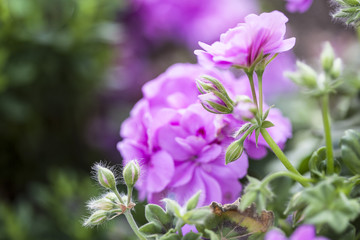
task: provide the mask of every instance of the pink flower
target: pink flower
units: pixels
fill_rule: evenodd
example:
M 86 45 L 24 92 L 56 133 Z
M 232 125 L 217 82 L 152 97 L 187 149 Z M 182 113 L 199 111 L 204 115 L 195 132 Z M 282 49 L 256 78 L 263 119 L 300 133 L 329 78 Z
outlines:
M 142 174 L 136 185 L 142 199 L 146 198 L 150 202 L 158 202 L 165 197 L 174 198 L 182 204 L 191 196 L 199 190 L 203 191 L 198 204 L 206 205 L 214 201 L 225 203 L 233 202 L 240 195 L 242 187 L 238 180 L 246 175 L 248 166 L 248 161 L 246 153 L 238 160 L 225 167 L 225 153 L 227 146 L 234 140 L 231 136 L 235 127 L 241 127 L 242 121 L 237 119 L 230 125 L 228 115 L 216 115 L 208 112 L 202 107 L 198 98 L 198 91 L 195 80 L 204 74 L 214 77 L 224 84 L 227 89 L 240 89 L 229 92 L 231 99 L 237 94 L 247 94 L 248 82 L 236 79 L 231 72 L 209 71 L 198 65 L 186 64 L 175 64 L 158 77 L 144 85 L 143 90 L 144 97 L 137 103 L 131 112 L 129 118 L 122 124 L 120 133 L 123 139 L 117 146 L 124 159 L 124 164 L 135 158 L 140 160 Z M 291 132 L 291 126 L 286 125 L 273 127 L 275 131 L 273 137 L 278 144 L 286 141 L 286 133 Z M 288 121 L 275 111 L 275 117 L 283 121 Z M 238 111 L 237 115 L 246 114 L 246 109 Z M 260 146 L 265 149 L 266 155 L 265 143 L 261 142 Z
M 295 38 L 284 39 L 284 37 L 286 30 L 285 24 L 288 20 L 284 14 L 278 11 L 274 11 L 270 13 L 264 13 L 258 16 L 254 14 L 251 14 L 245 17 L 245 23 L 238 24 L 237 27 L 229 29 L 228 31 L 220 36 L 220 41 L 216 41 L 211 46 L 199 41 L 199 45 L 205 50 L 196 50 L 195 53 L 198 57 L 198 61 L 203 65 L 212 66 L 214 65 L 219 67 L 226 68 L 234 65 L 239 67 L 243 67 L 247 68 L 252 66 L 256 60 L 259 60 L 259 57 L 266 55 L 272 55 L 286 51 L 292 48 L 295 43 Z
M 316 237 L 315 228 L 314 226 L 310 225 L 303 225 L 299 227 L 298 227 L 292 235 L 288 238 L 280 231 L 278 230 L 272 230 L 267 233 L 265 237 L 265 240 L 328 240 L 327 238 L 323 237 Z
M 308 10 L 310 7 L 313 1 L 314 0 L 286 0 L 287 2 L 286 9 L 290 12 L 298 12 L 302 13 Z

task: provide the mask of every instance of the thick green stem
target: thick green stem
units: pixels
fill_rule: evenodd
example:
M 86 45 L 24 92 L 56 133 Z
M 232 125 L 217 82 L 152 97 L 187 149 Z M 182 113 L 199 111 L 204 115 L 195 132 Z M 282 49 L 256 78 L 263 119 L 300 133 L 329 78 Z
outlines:
M 124 214 L 130 226 L 136 235 L 140 240 L 146 240 L 146 239 L 139 230 L 139 229 L 130 211 L 125 211 L 125 213 Z
M 255 87 L 253 79 L 253 72 L 255 71 L 251 70 L 253 71 L 245 71 L 247 75 L 250 82 L 251 89 L 252 93 L 253 101 L 257 108 L 257 109 L 259 108 L 258 105 L 257 98 L 256 94 Z
M 312 181 L 312 179 L 310 179 L 300 176 L 302 175 L 295 174 L 291 172 L 290 172 L 280 171 L 282 172 L 277 172 L 273 174 L 271 174 L 266 177 L 262 180 L 262 185 L 266 186 L 269 182 L 279 177 L 281 177 L 285 176 L 289 177 L 303 185 L 305 184 L 305 185 Z
M 331 134 L 330 120 L 329 109 L 329 96 L 330 95 L 326 94 L 321 98 L 322 104 L 322 113 L 324 129 L 326 146 L 327 166 L 327 173 L 329 174 L 333 174 L 334 172 L 334 165 L 333 150 Z
M 268 144 L 271 149 L 272 149 L 274 153 L 287 169 L 291 172 L 297 175 L 302 178 L 304 178 L 290 162 L 282 151 L 279 147 L 274 141 L 269 134 L 265 128 L 261 128 L 261 130 L 260 131 L 263 137 Z M 310 186 L 310 184 L 304 181 L 300 182 L 304 187 Z
M 263 109 L 263 96 L 262 85 L 262 81 L 263 71 L 256 71 L 256 72 L 258 79 L 259 95 L 259 114 L 262 119 Z
M 139 230 L 139 229 L 130 211 L 131 210 L 125 210 L 123 214 L 124 214 L 129 224 L 133 231 L 140 240 L 146 240 L 146 239 Z M 117 189 L 117 188 L 112 192 L 114 192 L 118 199 L 119 199 L 120 203 L 125 205 L 125 204 Z M 129 197 L 128 200 L 129 202 Z

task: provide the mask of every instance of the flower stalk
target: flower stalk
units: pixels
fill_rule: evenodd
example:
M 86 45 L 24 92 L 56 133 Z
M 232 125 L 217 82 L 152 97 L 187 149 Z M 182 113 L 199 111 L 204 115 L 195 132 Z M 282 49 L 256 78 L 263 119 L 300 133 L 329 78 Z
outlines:
M 329 94 L 325 94 L 321 97 L 322 113 L 323 122 L 325 137 L 326 148 L 327 164 L 327 172 L 329 175 L 334 173 L 334 163 L 333 150 L 331 134 L 330 118 L 329 111 Z
M 247 75 L 250 82 L 251 89 L 252 93 L 253 101 L 256 106 L 257 109 L 259 109 L 258 102 L 257 103 L 257 98 L 256 94 L 255 87 L 253 79 L 253 73 L 254 71 L 252 70 L 248 70 L 250 71 L 245 71 L 245 72 Z

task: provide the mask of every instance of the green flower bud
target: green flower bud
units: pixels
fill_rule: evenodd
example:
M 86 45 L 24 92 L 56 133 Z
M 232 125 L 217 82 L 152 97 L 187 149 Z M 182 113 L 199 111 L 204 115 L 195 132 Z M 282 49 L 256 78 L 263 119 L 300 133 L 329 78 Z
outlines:
M 329 42 L 326 42 L 324 45 L 323 50 L 320 57 L 322 66 L 325 72 L 330 72 L 333 66 L 335 56 L 334 51 L 332 47 Z
M 114 190 L 116 189 L 116 182 L 115 177 L 112 171 L 98 164 L 95 167 L 97 171 L 97 175 L 99 183 L 104 187 L 109 189 Z
M 240 139 L 240 140 L 235 141 L 229 145 L 226 151 L 225 160 L 226 160 L 226 164 L 230 163 L 234 161 L 235 161 L 240 158 L 244 150 L 244 145 L 243 147 L 244 139 Z
M 99 210 L 95 212 L 83 223 L 84 226 L 88 226 L 89 227 L 99 225 L 103 223 L 107 220 L 108 217 L 107 216 L 108 212 L 103 210 Z
M 91 201 L 87 204 L 88 208 L 94 210 L 100 210 L 109 211 L 117 207 L 117 205 L 111 200 L 108 198 L 105 197 Z
M 295 72 L 285 72 L 285 76 L 287 77 L 297 84 L 301 86 L 307 87 L 312 89 L 313 87 L 314 89 L 317 85 L 317 80 L 318 76 L 315 70 L 308 65 L 302 62 L 298 61 L 296 63 L 298 70 Z
M 335 79 L 339 77 L 342 71 L 343 67 L 342 60 L 339 58 L 335 59 L 335 60 L 333 64 L 333 66 L 330 72 L 330 75 L 332 79 Z
M 126 164 L 126 165 L 123 170 L 123 177 L 125 182 L 128 187 L 133 187 L 137 181 L 139 177 L 140 173 L 140 168 L 139 163 L 135 160 L 133 160 Z

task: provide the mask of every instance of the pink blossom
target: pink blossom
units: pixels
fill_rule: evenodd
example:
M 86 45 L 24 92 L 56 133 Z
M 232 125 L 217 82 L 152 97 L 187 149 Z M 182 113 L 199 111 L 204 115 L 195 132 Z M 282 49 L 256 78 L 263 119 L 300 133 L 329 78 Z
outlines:
M 278 230 L 272 230 L 267 233 L 265 237 L 265 240 L 328 240 L 327 238 L 323 237 L 316 237 L 315 228 L 314 226 L 310 225 L 303 225 L 299 227 L 298 227 L 292 235 L 288 238 L 280 231 Z
M 286 0 L 287 2 L 286 9 L 290 12 L 298 12 L 302 13 L 308 10 L 310 7 L 313 1 L 314 0 Z
M 207 112 L 201 105 L 198 99 L 198 91 L 195 80 L 200 76 L 205 74 L 214 77 L 224 84 L 226 88 L 239 89 L 230 93 L 232 98 L 238 93 L 247 94 L 248 82 L 236 79 L 231 72 L 209 71 L 198 65 L 186 64 L 175 64 L 158 77 L 144 85 L 143 92 L 144 97 L 137 103 L 131 112 L 129 118 L 122 124 L 120 133 L 123 139 L 117 146 L 122 155 L 125 163 L 135 158 L 140 160 L 142 168 L 142 174 L 136 185 L 142 199 L 146 198 L 150 202 L 157 202 L 165 197 L 175 198 L 182 204 L 192 195 L 198 191 L 202 191 L 199 204 L 206 205 L 214 201 L 225 203 L 233 202 L 240 194 L 242 187 L 238 180 L 246 175 L 248 164 L 246 153 L 237 161 L 225 166 L 225 152 L 227 147 L 233 140 L 231 134 L 235 127 L 240 127 L 242 122 L 236 119 L 230 124 L 228 115 L 218 115 Z M 279 143 L 286 141 L 286 134 L 279 130 L 279 135 L 275 132 L 273 138 Z M 286 129 L 291 132 L 291 126 L 286 125 L 273 127 Z M 287 121 L 275 111 L 274 117 Z M 265 148 L 262 141 L 260 145 Z
M 285 24 L 288 20 L 284 14 L 278 11 L 274 11 L 270 13 L 264 13 L 260 15 L 251 14 L 245 17 L 245 23 L 238 24 L 237 27 L 229 29 L 228 31 L 220 36 L 220 41 L 216 41 L 211 46 L 200 41 L 199 44 L 204 50 L 196 50 L 195 53 L 198 57 L 198 61 L 202 64 L 208 66 L 216 66 L 224 68 L 227 68 L 233 65 L 246 68 L 251 67 L 260 56 L 267 55 L 272 55 L 286 51 L 292 48 L 295 43 L 295 38 L 284 39 L 284 37 L 286 30 Z

